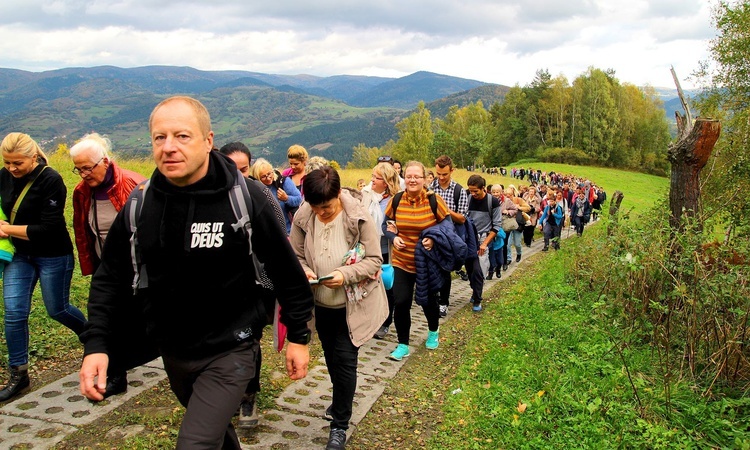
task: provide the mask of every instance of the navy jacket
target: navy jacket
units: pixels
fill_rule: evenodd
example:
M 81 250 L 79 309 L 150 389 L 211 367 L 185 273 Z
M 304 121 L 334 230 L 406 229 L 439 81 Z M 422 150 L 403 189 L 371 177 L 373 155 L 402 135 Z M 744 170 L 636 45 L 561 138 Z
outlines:
M 444 220 L 439 223 L 422 231 L 415 251 L 416 277 L 415 297 L 417 304 L 422 305 L 427 304 L 429 293 L 438 291 L 442 288 L 444 280 L 441 271 L 452 271 L 457 264 L 464 261 L 467 256 L 467 244 L 456 234 L 452 220 Z M 433 240 L 433 248 L 428 252 L 421 243 L 422 238 L 429 238 Z

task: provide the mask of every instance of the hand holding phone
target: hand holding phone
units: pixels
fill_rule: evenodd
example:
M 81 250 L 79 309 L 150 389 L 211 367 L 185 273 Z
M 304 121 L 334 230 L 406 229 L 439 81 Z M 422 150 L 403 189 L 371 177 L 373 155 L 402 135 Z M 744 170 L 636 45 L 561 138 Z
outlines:
M 333 275 L 329 275 L 321 277 L 320 277 L 317 279 L 313 279 L 309 280 L 310 284 L 313 285 L 319 284 L 320 282 L 334 278 L 333 277 Z

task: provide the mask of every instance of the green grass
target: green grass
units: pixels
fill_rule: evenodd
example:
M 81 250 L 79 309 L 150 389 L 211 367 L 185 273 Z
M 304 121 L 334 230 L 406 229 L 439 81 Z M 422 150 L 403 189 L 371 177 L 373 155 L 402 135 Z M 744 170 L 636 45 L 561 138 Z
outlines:
M 468 355 L 447 390 L 453 392 L 443 406 L 444 418 L 426 447 L 432 449 L 453 448 L 485 449 L 506 448 L 750 448 L 748 399 L 743 397 L 716 401 L 701 398 L 686 381 L 673 382 L 671 408 L 667 413 L 665 397 L 659 385 L 655 356 L 647 345 L 624 344 L 616 324 L 603 322 L 597 315 L 597 294 L 574 283 L 576 259 L 585 257 L 591 246 L 586 239 L 573 239 L 564 243 L 563 250 L 538 259 L 522 279 L 516 278 L 492 294 L 501 300 L 488 304 L 466 350 Z M 588 232 L 588 239 L 602 239 L 605 229 Z

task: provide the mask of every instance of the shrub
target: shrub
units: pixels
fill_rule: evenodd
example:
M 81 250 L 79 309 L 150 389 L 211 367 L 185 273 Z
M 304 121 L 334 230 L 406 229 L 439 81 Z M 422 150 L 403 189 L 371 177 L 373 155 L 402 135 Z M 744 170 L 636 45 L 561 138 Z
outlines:
M 544 162 L 548 162 L 568 164 L 579 165 L 595 165 L 595 161 L 591 157 L 581 150 L 573 148 L 549 148 L 538 151 L 537 155 L 538 159 Z

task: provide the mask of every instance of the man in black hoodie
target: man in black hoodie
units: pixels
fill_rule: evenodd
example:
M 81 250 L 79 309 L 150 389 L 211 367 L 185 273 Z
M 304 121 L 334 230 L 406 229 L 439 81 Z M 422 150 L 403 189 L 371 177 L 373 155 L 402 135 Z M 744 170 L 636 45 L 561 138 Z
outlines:
M 132 317 L 134 307 L 142 318 L 148 338 L 161 355 L 173 391 L 186 410 L 177 441 L 177 448 L 241 448 L 230 422 L 254 373 L 260 335 L 266 319 L 245 234 L 231 227 L 236 221 L 228 192 L 234 186 L 239 175 L 233 161 L 214 151 L 209 113 L 200 102 L 188 97 L 172 97 L 161 102 L 152 112 L 149 125 L 156 168 L 142 201 L 143 209 L 137 220 L 137 235 L 142 266 L 147 268 L 148 286 L 134 292 L 129 228 L 123 210 L 112 225 L 105 246 L 100 267 L 92 279 L 88 309 L 89 320 L 81 337 L 84 347 L 84 359 L 80 373 L 81 393 L 91 400 L 100 401 L 106 385 L 109 350 L 115 342 L 131 339 L 132 328 L 119 323 L 119 317 Z M 251 199 L 252 250 L 265 265 L 265 270 L 275 285 L 282 310 L 281 320 L 288 327 L 286 365 L 289 376 L 294 380 L 306 377 L 309 358 L 308 346 L 313 298 L 308 281 L 275 217 L 267 198 L 254 183 L 246 182 Z

